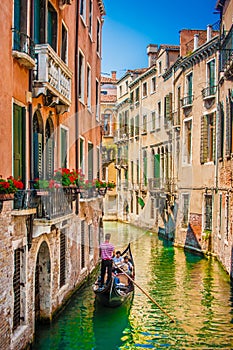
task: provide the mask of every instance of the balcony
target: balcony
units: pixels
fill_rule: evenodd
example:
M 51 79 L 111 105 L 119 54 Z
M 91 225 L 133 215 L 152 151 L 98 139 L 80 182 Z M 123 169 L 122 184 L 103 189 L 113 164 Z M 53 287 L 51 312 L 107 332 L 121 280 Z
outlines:
M 202 96 L 204 100 L 206 100 L 210 99 L 215 98 L 216 93 L 217 89 L 217 86 L 210 86 L 208 87 L 203 89 L 202 92 Z
M 193 101 L 193 95 L 188 95 L 181 99 L 181 107 L 183 108 L 187 108 L 192 107 Z
M 12 29 L 13 35 L 13 50 L 12 54 L 14 58 L 18 60 L 20 64 L 29 69 L 33 69 L 35 66 L 35 45 L 34 43 L 29 36 L 24 33 L 18 31 L 14 29 Z
M 68 110 L 68 108 L 71 104 L 71 82 L 72 72 L 68 67 L 51 47 L 49 44 L 41 44 L 35 46 L 35 50 L 36 60 L 37 64 L 34 76 L 33 94 L 35 98 L 41 94 L 45 95 L 45 105 L 50 106 L 56 106 L 58 110 L 58 114 Z
M 233 48 L 232 50 L 233 44 L 233 27 L 232 25 L 231 29 L 224 39 L 223 39 L 220 51 L 220 70 L 224 72 L 225 77 L 229 78 L 233 76 Z

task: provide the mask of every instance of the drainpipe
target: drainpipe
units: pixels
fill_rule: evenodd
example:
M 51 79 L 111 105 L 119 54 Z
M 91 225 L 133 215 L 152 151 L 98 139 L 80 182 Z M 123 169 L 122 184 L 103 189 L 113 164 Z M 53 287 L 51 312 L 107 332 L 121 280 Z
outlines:
M 79 55 L 78 44 L 79 24 L 79 0 L 77 0 L 76 3 L 76 18 L 75 39 L 75 72 L 74 76 L 75 82 L 75 98 L 74 96 L 75 102 L 75 165 L 77 170 L 79 166 L 79 139 L 78 110 L 78 103 L 79 89 L 78 78 L 79 80 L 78 71 L 78 65 Z M 79 212 L 79 199 L 77 199 L 76 202 L 76 216 Z

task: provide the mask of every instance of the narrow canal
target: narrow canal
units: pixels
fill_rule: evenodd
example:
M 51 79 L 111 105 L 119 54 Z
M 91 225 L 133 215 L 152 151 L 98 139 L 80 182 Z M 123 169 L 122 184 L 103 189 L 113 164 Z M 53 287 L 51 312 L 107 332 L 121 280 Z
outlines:
M 122 223 L 108 222 L 104 226 L 106 232 L 112 232 L 112 241 L 117 249 L 122 249 L 130 241 L 136 267 L 136 281 L 177 321 L 170 324 L 170 319 L 140 291 L 136 288 L 132 303 L 115 309 L 108 309 L 95 303 L 95 297 L 90 284 L 77 293 L 58 319 L 50 326 L 42 327 L 38 330 L 36 340 L 33 349 L 85 350 L 146 349 L 222 349 L 226 350 L 233 349 L 233 289 L 228 276 L 215 259 L 206 259 L 200 256 L 175 248 L 168 242 L 163 240 L 156 235 Z

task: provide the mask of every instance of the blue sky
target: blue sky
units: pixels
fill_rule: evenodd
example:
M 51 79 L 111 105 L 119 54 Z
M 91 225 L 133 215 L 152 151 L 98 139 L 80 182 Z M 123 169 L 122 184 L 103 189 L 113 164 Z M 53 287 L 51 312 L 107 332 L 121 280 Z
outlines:
M 206 29 L 208 24 L 213 24 L 219 20 L 219 15 L 214 13 L 217 0 L 178 0 L 180 1 L 171 0 L 104 0 L 106 12 L 103 29 L 102 73 L 109 73 L 113 70 L 117 70 L 117 78 L 121 77 L 127 69 L 133 69 L 147 66 L 146 46 L 151 43 L 158 44 L 179 44 L 179 31 L 182 29 Z

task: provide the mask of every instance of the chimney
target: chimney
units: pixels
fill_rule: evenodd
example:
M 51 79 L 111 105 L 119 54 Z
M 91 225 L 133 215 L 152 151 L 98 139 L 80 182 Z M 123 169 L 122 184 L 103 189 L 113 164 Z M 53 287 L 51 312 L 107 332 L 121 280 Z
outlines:
M 194 34 L 194 51 L 198 48 L 198 44 L 199 34 Z
M 111 76 L 113 80 L 117 80 L 116 75 L 116 71 L 111 71 Z
M 157 54 L 158 50 L 158 45 L 154 44 L 149 44 L 147 47 L 148 63 L 148 67 L 150 67 L 156 63 Z
M 212 36 L 212 27 L 213 26 L 209 25 L 207 27 L 207 42 L 211 40 Z

